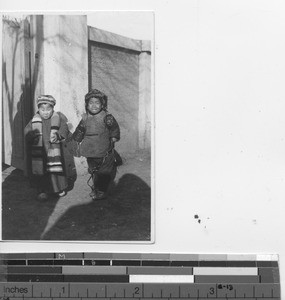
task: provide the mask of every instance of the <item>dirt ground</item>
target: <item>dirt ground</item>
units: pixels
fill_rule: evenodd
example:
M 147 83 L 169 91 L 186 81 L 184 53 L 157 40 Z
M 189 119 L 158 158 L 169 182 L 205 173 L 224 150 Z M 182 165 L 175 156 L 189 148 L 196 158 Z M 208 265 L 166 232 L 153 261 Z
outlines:
M 104 200 L 92 201 L 89 195 L 92 189 L 86 184 L 90 174 L 78 176 L 73 189 L 63 198 L 54 197 L 44 201 L 37 200 L 37 191 L 30 187 L 28 179 L 24 177 L 22 171 L 6 165 L 2 167 L 2 240 L 59 240 L 118 241 L 150 241 L 151 208 L 150 155 L 146 153 L 138 153 L 134 155 L 124 157 L 125 162 L 119 169 L 114 183 L 111 187 L 108 198 Z

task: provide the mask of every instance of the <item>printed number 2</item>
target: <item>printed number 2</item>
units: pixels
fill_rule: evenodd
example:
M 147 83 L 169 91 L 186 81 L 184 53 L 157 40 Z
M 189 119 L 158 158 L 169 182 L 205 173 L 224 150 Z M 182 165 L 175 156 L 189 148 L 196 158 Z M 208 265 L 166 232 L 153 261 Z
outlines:
M 139 295 L 139 287 L 135 287 L 135 291 L 134 294 Z

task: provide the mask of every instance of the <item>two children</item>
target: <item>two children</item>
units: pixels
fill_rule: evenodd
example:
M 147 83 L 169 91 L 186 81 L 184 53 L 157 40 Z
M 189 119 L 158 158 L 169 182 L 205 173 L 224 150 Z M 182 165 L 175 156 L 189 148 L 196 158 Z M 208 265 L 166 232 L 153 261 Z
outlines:
M 72 173 L 67 166 L 75 166 L 66 160 L 70 155 L 64 151 L 63 142 L 69 140 L 71 134 L 68 129 L 66 117 L 62 113 L 53 111 L 56 101 L 51 95 L 42 95 L 37 98 L 38 111 L 25 128 L 25 136 L 27 148 L 26 154 L 26 173 L 38 188 L 40 193 L 38 198 L 47 199 L 47 193 L 54 193 L 60 197 L 65 195 L 68 187 L 68 173 Z M 120 138 L 120 129 L 118 123 L 112 115 L 107 113 L 107 96 L 98 90 L 93 88 L 85 97 L 85 107 L 86 111 L 72 136 L 79 146 L 81 155 L 87 158 L 88 170 L 92 177 L 92 191 L 90 195 L 93 200 L 105 199 L 110 182 L 115 178 L 116 172 L 116 153 L 114 149 L 114 145 Z

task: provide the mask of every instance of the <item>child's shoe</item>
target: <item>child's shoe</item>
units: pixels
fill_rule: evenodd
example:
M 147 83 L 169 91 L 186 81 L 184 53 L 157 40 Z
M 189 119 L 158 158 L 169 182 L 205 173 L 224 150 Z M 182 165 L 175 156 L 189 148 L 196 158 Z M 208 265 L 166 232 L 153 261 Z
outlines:
M 96 198 L 96 191 L 95 190 L 91 190 L 93 191 L 89 194 L 92 199 L 92 200 L 96 200 L 97 196 Z
M 107 196 L 107 194 L 105 192 L 101 191 L 97 191 L 96 196 L 96 200 L 101 200 L 106 198 Z
M 67 194 L 65 190 L 63 190 L 63 191 L 58 193 L 59 198 L 60 197 L 63 197 Z

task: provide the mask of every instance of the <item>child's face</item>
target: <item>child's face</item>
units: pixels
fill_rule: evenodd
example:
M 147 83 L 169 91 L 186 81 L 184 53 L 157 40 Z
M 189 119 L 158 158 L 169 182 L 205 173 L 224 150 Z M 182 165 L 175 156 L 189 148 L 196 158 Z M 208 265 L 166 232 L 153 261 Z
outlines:
M 100 112 L 102 109 L 102 104 L 100 100 L 96 98 L 90 98 L 90 99 L 87 106 L 88 111 L 92 114 L 96 114 Z
M 52 106 L 49 104 L 41 104 L 38 109 L 40 116 L 44 119 L 48 119 L 52 116 L 53 112 L 53 106 Z

